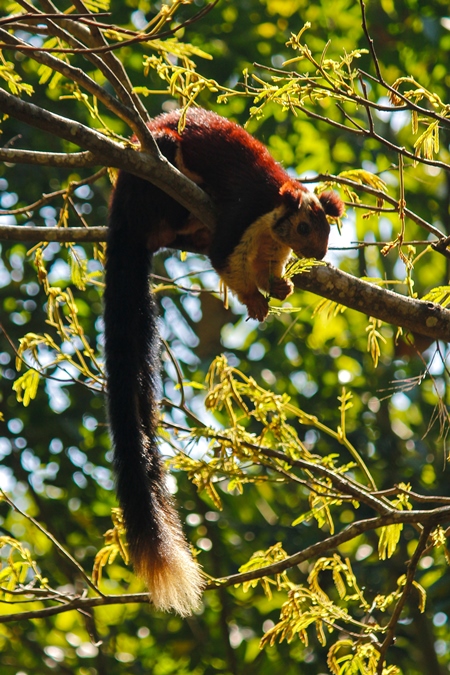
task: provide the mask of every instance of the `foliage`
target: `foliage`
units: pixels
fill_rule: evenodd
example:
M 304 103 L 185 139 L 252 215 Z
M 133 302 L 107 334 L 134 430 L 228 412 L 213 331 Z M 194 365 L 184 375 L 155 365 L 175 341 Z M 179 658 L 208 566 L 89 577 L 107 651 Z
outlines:
M 101 298 L 104 246 L 100 237 L 59 244 L 52 231 L 104 225 L 113 173 L 95 152 L 61 134 L 54 117 L 45 132 L 4 113 L 0 182 L 1 228 L 47 226 L 48 239 L 31 248 L 26 237 L 3 241 L 0 286 L 2 308 L 0 484 L 4 490 L 1 506 L 1 626 L 2 672 L 106 673 L 274 673 L 391 675 L 447 672 L 450 640 L 446 532 L 449 515 L 444 466 L 449 420 L 447 350 L 418 326 L 415 335 L 401 329 L 392 304 L 391 325 L 382 322 L 376 306 L 361 305 L 362 313 L 348 309 L 346 296 L 321 297 L 299 291 L 284 304 L 274 302 L 269 319 L 261 327 L 246 321 L 241 307 L 230 298 L 231 312 L 217 298 L 218 280 L 200 256 L 160 255 L 154 277 L 165 349 L 162 391 L 161 448 L 168 458 L 185 526 L 209 581 L 202 612 L 188 620 L 153 614 L 146 592 L 129 567 L 123 525 L 114 495 L 103 395 Z M 59 18 L 47 0 L 32 5 L 10 1 L 0 25 L 0 91 L 101 133 L 104 140 L 127 150 L 132 132 L 146 151 L 152 150 L 145 132 L 146 114 L 198 103 L 237 119 L 266 142 L 275 157 L 317 189 L 340 189 L 348 210 L 331 242 L 331 259 L 345 271 L 385 290 L 386 305 L 411 298 L 448 307 L 449 161 L 449 76 L 445 67 L 450 41 L 444 0 L 362 3 L 255 0 L 239 3 L 223 0 L 213 6 L 177 0 L 161 6 L 142 0 L 110 5 L 106 2 L 76 0 Z M 297 281 L 324 266 L 295 260 L 287 273 Z M 24 164 L 15 153 L 18 147 L 29 150 Z

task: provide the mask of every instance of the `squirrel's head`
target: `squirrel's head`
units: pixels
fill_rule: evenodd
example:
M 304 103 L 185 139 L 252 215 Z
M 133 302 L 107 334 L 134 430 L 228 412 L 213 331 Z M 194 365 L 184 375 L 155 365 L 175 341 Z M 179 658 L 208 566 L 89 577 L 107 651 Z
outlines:
M 310 192 L 298 181 L 293 180 L 285 183 L 280 190 L 283 205 L 287 208 L 284 215 L 280 217 L 274 225 L 273 230 L 275 237 L 291 248 L 298 256 L 302 257 L 322 259 L 327 251 L 330 228 L 327 216 L 337 218 L 341 216 L 344 210 L 344 204 L 336 193 L 329 191 L 323 193 L 318 196 Z

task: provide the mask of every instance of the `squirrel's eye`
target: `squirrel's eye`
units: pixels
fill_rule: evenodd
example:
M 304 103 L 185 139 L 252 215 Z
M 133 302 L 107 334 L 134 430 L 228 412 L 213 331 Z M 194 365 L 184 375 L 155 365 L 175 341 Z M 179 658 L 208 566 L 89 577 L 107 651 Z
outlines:
M 302 236 L 307 236 L 310 234 L 311 230 L 311 224 L 307 221 L 303 221 L 298 224 L 297 229 L 298 234 Z

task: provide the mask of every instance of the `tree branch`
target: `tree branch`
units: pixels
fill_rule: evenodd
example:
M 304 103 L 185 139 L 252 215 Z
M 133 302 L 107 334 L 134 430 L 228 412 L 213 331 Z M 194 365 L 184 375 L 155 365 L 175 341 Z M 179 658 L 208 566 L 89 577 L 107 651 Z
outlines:
M 44 618 L 65 612 L 75 610 L 79 610 L 83 611 L 100 606 L 107 606 L 117 604 L 140 603 L 152 604 L 148 593 L 141 593 L 139 594 L 132 594 L 114 595 L 95 597 L 84 597 L 78 596 L 62 604 L 37 610 L 32 610 L 10 614 L 0 615 L 0 623 L 6 623 L 15 621 L 39 618 Z M 36 602 L 40 601 L 39 597 Z
M 294 286 L 312 292 L 344 306 L 358 311 L 380 320 L 432 338 L 436 340 L 450 341 L 450 311 L 434 303 L 410 298 L 362 280 L 339 270 L 328 264 L 314 266 L 308 271 L 293 277 Z
M 231 586 L 267 576 L 277 575 L 313 557 L 317 557 L 365 532 L 394 524 L 411 524 L 418 523 L 423 524 L 428 531 L 438 524 L 450 521 L 450 507 L 443 507 L 427 511 L 395 511 L 379 517 L 361 520 L 350 525 L 342 531 L 306 548 L 302 551 L 296 553 L 283 560 L 256 570 L 211 580 L 205 589 L 207 591 Z M 84 611 L 91 608 L 116 604 L 141 603 L 152 603 L 147 593 L 136 594 L 110 595 L 98 597 L 75 597 L 57 606 L 4 615 L 0 615 L 0 624 L 14 621 L 47 617 L 69 611 L 76 610 Z M 411 571 L 414 566 L 410 565 Z
M 380 648 L 380 655 L 377 667 L 377 675 L 383 675 L 385 655 L 388 649 L 395 639 L 396 628 L 406 601 L 412 589 L 419 561 L 426 548 L 429 536 L 433 528 L 433 522 L 428 522 L 424 527 L 421 533 L 419 541 L 412 557 L 407 566 L 406 581 L 403 591 L 395 607 L 387 628 L 386 636 Z
M 111 95 L 107 90 L 92 79 L 80 68 L 73 66 L 61 59 L 57 58 L 46 52 L 33 52 L 32 57 L 36 62 L 44 65 L 61 74 L 66 78 L 78 84 L 104 104 L 107 108 L 121 119 L 126 122 L 133 131 L 140 136 L 146 135 L 146 126 L 139 116 L 133 105 L 133 102 L 127 100 L 126 103 L 131 103 L 131 108 Z M 23 41 L 10 34 L 5 30 L 0 28 L 0 36 L 4 41 L 8 45 L 13 49 L 19 49 L 27 45 Z M 118 83 L 108 70 L 109 80 L 113 85 Z
M 148 122 L 149 116 L 140 98 L 133 90 L 133 86 L 123 65 L 116 55 L 112 52 L 97 55 L 87 52 L 84 57 L 95 65 L 111 84 L 120 100 L 131 107 L 136 109 L 143 121 Z M 95 20 L 96 30 L 72 19 L 72 15 L 57 15 L 60 22 L 57 26 L 53 23 L 50 29 L 51 34 L 60 26 L 71 36 L 90 47 L 94 46 L 105 43 L 103 36 L 100 32 L 98 21 Z M 57 12 L 50 0 L 41 0 L 41 4 L 50 12 Z M 103 24 L 102 28 L 109 29 L 107 25 Z M 132 35 L 136 33 L 131 30 Z
M 20 46 L 16 49 L 25 53 L 30 52 L 46 52 L 76 54 L 99 54 L 116 50 L 138 43 L 144 43 L 171 37 L 179 31 L 200 20 L 217 4 L 218 0 L 214 1 L 202 9 L 191 18 L 177 25 L 170 29 L 156 33 L 138 33 L 133 37 L 123 41 L 111 44 L 106 43 L 100 46 L 91 47 L 65 48 L 54 48 L 36 47 L 32 45 L 26 45 Z M 9 45 L 0 43 L 0 49 Z
M 399 146 L 380 135 L 374 131 L 373 132 L 368 129 L 363 129 L 362 127 L 354 128 L 345 125 L 331 118 L 314 112 L 299 102 L 291 101 L 291 107 L 301 111 L 309 117 L 326 123 L 345 132 L 349 132 L 367 138 L 372 138 L 383 146 L 397 155 L 401 155 L 413 161 L 442 169 L 448 173 L 450 170 L 450 166 L 443 161 L 430 159 L 429 158 L 417 155 L 406 149 L 405 147 Z M 278 100 L 274 96 L 274 101 Z
M 385 322 L 434 339 L 450 342 L 450 311 L 437 304 L 407 297 L 365 281 L 341 271 L 328 264 L 315 265 L 308 271 L 294 276 L 293 281 L 296 288 L 309 291 L 344 306 Z M 24 241 L 35 242 L 39 241 L 72 242 L 96 242 L 105 241 L 107 237 L 107 227 L 78 228 L 55 228 L 6 225 L 0 227 L 0 240 Z M 204 212 L 198 211 L 202 220 L 205 222 Z M 190 250 L 196 254 L 200 251 Z
M 0 161 L 13 164 L 23 164 L 65 168 L 88 168 L 102 164 L 101 159 L 90 151 L 75 153 L 59 153 L 32 151 L 20 149 L 8 148 L 0 148 Z
M 75 242 L 79 243 L 98 242 L 106 241 L 107 237 L 107 227 L 91 227 L 87 228 L 79 227 L 62 228 L 54 227 L 37 227 L 10 225 L 0 226 L 0 240 L 13 241 L 39 242 L 41 241 L 66 243 Z
M 151 182 L 174 198 L 200 219 L 208 227 L 214 228 L 214 210 L 210 199 L 200 188 L 169 163 L 167 159 L 160 153 L 156 156 L 125 147 L 94 130 L 78 122 L 73 121 L 45 110 L 31 103 L 22 100 L 0 89 L 0 111 L 30 125 L 57 136 L 92 152 L 101 164 L 121 169 Z
M 302 182 L 307 183 L 315 183 L 319 181 L 326 182 L 331 182 L 351 187 L 356 190 L 360 190 L 390 204 L 395 207 L 397 213 L 399 209 L 399 200 L 383 191 L 339 175 L 335 175 L 323 173 L 309 178 L 302 178 Z M 404 214 L 413 221 L 441 240 L 447 239 L 446 235 L 430 223 L 408 209 L 404 208 Z M 349 205 L 354 208 L 361 205 L 355 203 L 354 205 Z M 366 207 L 370 209 L 373 207 Z
M 314 557 L 319 556 L 366 532 L 394 524 L 422 524 L 427 527 L 450 521 L 450 507 L 442 507 L 428 511 L 394 511 L 385 515 L 369 519 L 358 521 L 346 527 L 342 531 L 306 548 L 302 551 L 289 556 L 283 560 L 258 569 L 213 580 L 209 582 L 205 590 L 209 590 L 219 587 L 227 587 L 268 576 L 277 575 Z

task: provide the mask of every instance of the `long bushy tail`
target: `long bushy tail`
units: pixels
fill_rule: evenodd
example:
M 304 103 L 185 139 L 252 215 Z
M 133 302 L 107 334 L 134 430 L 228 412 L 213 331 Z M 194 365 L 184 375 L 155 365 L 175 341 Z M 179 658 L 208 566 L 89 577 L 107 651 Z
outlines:
M 129 223 L 130 211 L 116 192 L 111 206 L 106 271 L 106 287 L 104 297 L 105 346 L 108 396 L 109 422 L 114 448 L 114 464 L 119 502 L 123 510 L 130 555 L 136 572 L 147 584 L 155 607 L 165 610 L 174 610 L 185 617 L 199 604 L 203 584 L 199 568 L 190 553 L 183 534 L 180 521 L 166 486 L 165 473 L 156 443 L 156 429 L 158 417 L 157 395 L 159 374 L 159 351 L 156 321 L 155 299 L 150 289 L 149 279 L 152 257 L 138 223 Z

